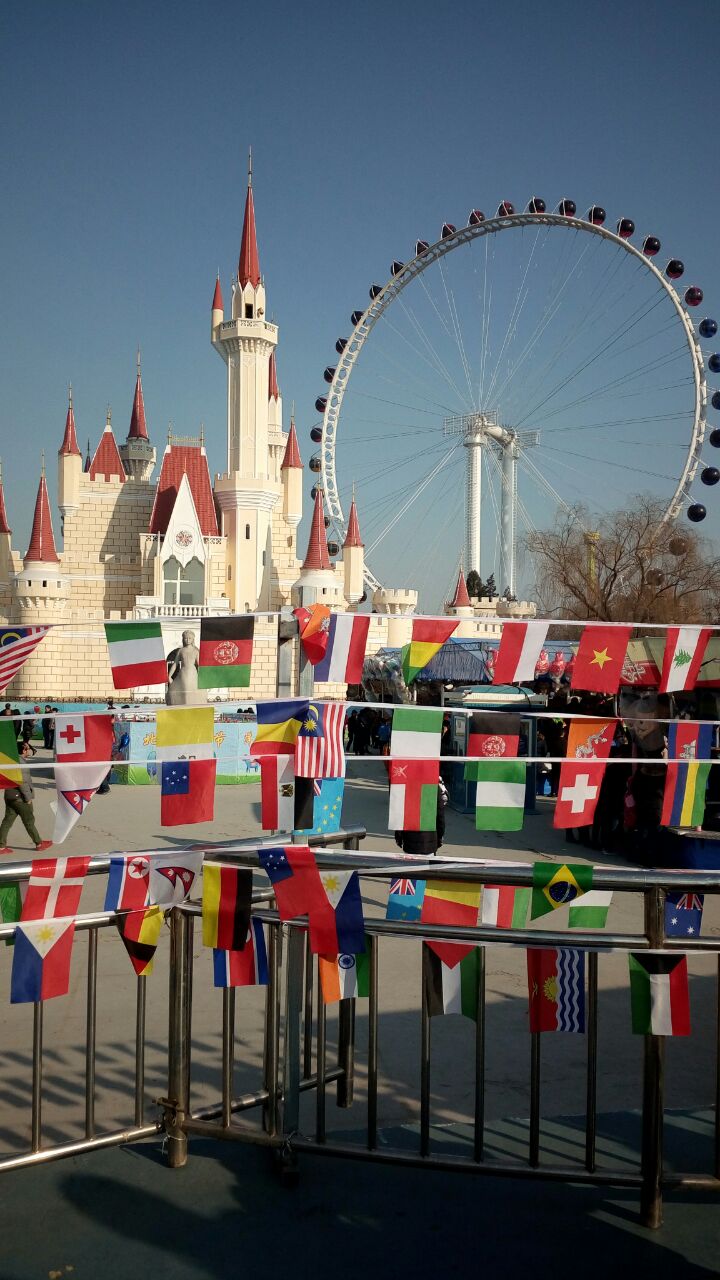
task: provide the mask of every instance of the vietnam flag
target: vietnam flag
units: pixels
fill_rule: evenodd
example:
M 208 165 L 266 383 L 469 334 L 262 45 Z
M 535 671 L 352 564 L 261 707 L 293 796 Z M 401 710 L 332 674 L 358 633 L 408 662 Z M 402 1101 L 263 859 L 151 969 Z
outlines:
M 413 619 L 410 644 L 404 646 L 402 652 L 402 665 L 405 682 L 408 686 L 418 673 L 425 667 L 454 632 L 459 624 L 459 619 L 448 620 L 444 619 L 421 619 Z
M 234 616 L 226 618 L 201 618 L 198 679 L 198 687 L 202 689 L 215 688 L 248 687 L 250 682 L 255 620 L 253 616 Z
M 572 674 L 571 688 L 608 694 L 617 693 L 632 628 L 627 626 L 609 626 L 592 624 L 585 627 L 581 636 Z

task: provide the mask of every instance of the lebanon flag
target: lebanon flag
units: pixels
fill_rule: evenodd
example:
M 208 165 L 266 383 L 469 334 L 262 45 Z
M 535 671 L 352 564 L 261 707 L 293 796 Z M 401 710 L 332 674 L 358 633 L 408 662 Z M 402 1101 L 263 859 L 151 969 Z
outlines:
M 592 624 L 585 627 L 581 636 L 571 679 L 571 688 L 614 695 L 618 689 L 632 628 L 624 626 L 609 626 Z
M 439 760 L 395 759 L 390 762 L 390 788 L 388 826 L 390 830 L 431 831 L 436 830 L 439 774 Z
M 597 720 L 572 721 L 568 736 L 567 759 L 561 766 L 558 794 L 553 824 L 557 828 L 568 828 L 592 825 L 605 767 L 605 761 L 611 749 L 617 722 Z
M 114 737 L 111 715 L 57 715 L 55 741 L 56 761 L 55 778 L 57 794 L 57 804 L 53 842 L 58 844 L 63 842 L 84 811 L 109 770 Z
M 659 692 L 662 693 L 693 689 L 697 681 L 711 633 L 710 629 L 696 626 L 670 627 L 667 630 Z
M 549 623 L 543 621 L 537 622 L 504 622 L 500 644 L 493 670 L 492 683 L 496 685 L 513 683 L 532 682 L 535 677 L 536 666 L 546 639 Z
M 234 616 L 227 618 L 201 618 L 198 679 L 198 689 L 216 688 L 248 687 L 250 683 L 255 616 Z
M 153 621 L 106 623 L 105 629 L 114 686 L 117 690 L 135 688 L 142 685 L 163 684 L 167 681 L 167 670 L 161 624 Z
M 637 1034 L 668 1035 L 690 1035 L 689 999 L 687 957 L 683 955 L 653 952 L 633 953 L 628 955 L 631 997 L 632 1031 Z
M 327 646 L 324 654 L 316 665 L 314 675 L 315 681 L 359 684 L 361 680 L 366 645 L 370 621 L 370 614 L 332 614 L 329 620 L 329 626 Z

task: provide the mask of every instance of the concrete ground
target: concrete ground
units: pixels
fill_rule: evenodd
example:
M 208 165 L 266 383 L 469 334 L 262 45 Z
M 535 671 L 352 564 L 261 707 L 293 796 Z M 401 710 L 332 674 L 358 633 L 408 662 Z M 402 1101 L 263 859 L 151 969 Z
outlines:
M 134 1150 L 100 1152 L 36 1170 L 4 1175 L 5 1219 L 13 1220 L 12 1203 L 43 1202 L 52 1248 L 0 1268 L 0 1280 L 47 1274 L 95 1275 L 87 1259 L 102 1265 L 108 1277 L 131 1274 L 116 1261 L 122 1237 L 136 1265 L 149 1263 L 155 1276 L 218 1276 L 235 1273 L 228 1260 L 240 1250 L 250 1263 L 272 1263 L 298 1247 L 298 1275 L 324 1276 L 333 1262 L 348 1271 L 347 1250 L 363 1237 L 366 1262 L 380 1273 L 430 1274 L 444 1261 L 471 1261 L 499 1275 L 504 1248 L 520 1248 L 514 1223 L 521 1220 L 539 1257 L 554 1240 L 589 1276 L 596 1239 L 621 1248 L 634 1265 L 679 1267 L 682 1276 L 709 1276 L 712 1259 L 697 1240 L 684 1261 L 677 1255 L 683 1215 L 708 1199 L 687 1193 L 669 1208 L 670 1235 L 647 1242 L 633 1226 L 637 1194 L 549 1186 L 358 1166 L 306 1157 L 299 1190 L 278 1201 L 277 1185 L 261 1176 L 264 1153 L 192 1141 L 190 1163 L 183 1173 L 165 1171 L 154 1141 Z M 487 951 L 487 1031 L 486 1114 L 491 1141 L 520 1159 L 526 1150 L 530 1056 L 525 959 L 522 949 L 494 946 Z M 158 789 L 114 786 L 108 796 L 96 796 L 59 854 L 166 849 L 198 841 L 249 838 L 259 833 L 259 789 L 251 786 L 217 788 L 215 823 L 185 828 L 160 828 Z M 419 1115 L 420 943 L 384 938 L 380 945 L 379 1123 L 414 1144 Z M 130 1124 L 133 1112 L 135 977 L 114 928 L 99 936 L 97 1098 L 97 1133 Z M 76 937 L 70 995 L 45 1005 L 43 1135 L 50 1143 L 83 1136 L 86 938 Z M 600 959 L 598 1103 L 601 1113 L 628 1112 L 621 1165 L 636 1166 L 643 1038 L 632 1035 L 626 958 L 608 955 Z M 667 1106 L 700 1112 L 714 1101 L 715 959 L 709 955 L 690 958 L 692 1036 L 667 1043 Z M 0 967 L 0 1155 L 28 1149 L 33 1008 L 9 1005 L 10 949 Z M 462 1018 L 433 1019 L 432 1121 L 438 1150 L 444 1133 L 461 1133 L 472 1115 L 473 1024 Z M 523 833 L 506 837 L 477 834 L 471 816 L 448 811 L 445 853 L 531 862 L 547 856 L 585 862 L 584 852 L 552 831 L 550 802 L 540 800 L 538 815 L 526 817 Z M 542 1037 L 543 1158 L 558 1158 L 557 1116 L 583 1116 L 585 1100 L 585 1037 L 559 1034 Z M 211 957 L 195 932 L 192 1107 L 219 1099 L 222 996 L 212 986 Z M 367 826 L 366 850 L 395 850 L 387 829 L 387 789 L 381 760 L 350 760 L 343 821 Z M 168 951 L 163 939 L 148 987 L 146 1115 L 155 1116 L 154 1099 L 166 1092 Z M 235 1092 L 260 1087 L 264 991 L 246 988 L 237 995 Z M 328 1088 L 327 1129 L 359 1134 L 365 1122 L 367 1016 L 358 1001 L 356 1102 L 350 1111 L 336 1109 L 333 1088 Z M 641 928 L 640 899 L 617 896 L 611 912 L 612 929 L 630 931 Z M 707 1118 L 687 1145 L 686 1169 L 711 1171 Z M 41 835 L 51 834 L 53 785 L 38 779 L 36 809 Z M 362 889 L 368 915 L 385 915 L 386 884 L 366 879 Z M 88 878 L 81 910 L 102 907 L 106 877 Z M 315 1095 L 304 1095 L 300 1129 L 313 1133 Z M 718 934 L 720 910 L 716 899 L 708 899 L 705 931 Z M 18 858 L 29 857 L 27 837 L 17 823 Z M 327 1021 L 331 1063 L 336 1023 L 334 1010 Z M 426 1230 L 433 1232 L 429 1252 L 420 1243 Z M 615 1163 L 611 1147 L 600 1157 Z

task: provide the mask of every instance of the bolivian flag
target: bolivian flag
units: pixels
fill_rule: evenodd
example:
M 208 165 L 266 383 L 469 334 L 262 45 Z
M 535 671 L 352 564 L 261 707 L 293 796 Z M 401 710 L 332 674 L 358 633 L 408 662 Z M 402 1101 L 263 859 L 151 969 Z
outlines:
M 459 620 L 433 619 L 413 619 L 411 641 L 402 649 L 402 665 L 405 682 L 408 686 L 415 677 L 431 660 L 457 628 Z
M 202 618 L 201 625 L 199 654 L 198 687 L 202 689 L 236 687 L 248 687 L 250 682 L 255 620 L 253 615 L 224 618 Z
M 14 720 L 7 719 L 4 723 L 0 721 L 0 789 L 16 787 L 23 781 L 19 767 L 19 757 L 17 743 L 17 728 Z

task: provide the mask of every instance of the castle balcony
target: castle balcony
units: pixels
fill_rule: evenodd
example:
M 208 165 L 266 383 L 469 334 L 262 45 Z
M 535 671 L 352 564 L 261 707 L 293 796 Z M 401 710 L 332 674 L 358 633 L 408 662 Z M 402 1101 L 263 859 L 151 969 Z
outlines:
M 205 604 L 165 604 L 155 597 L 137 597 L 135 607 L 129 616 L 136 619 L 167 618 L 196 619 L 230 613 L 230 602 L 226 597 L 211 599 Z

